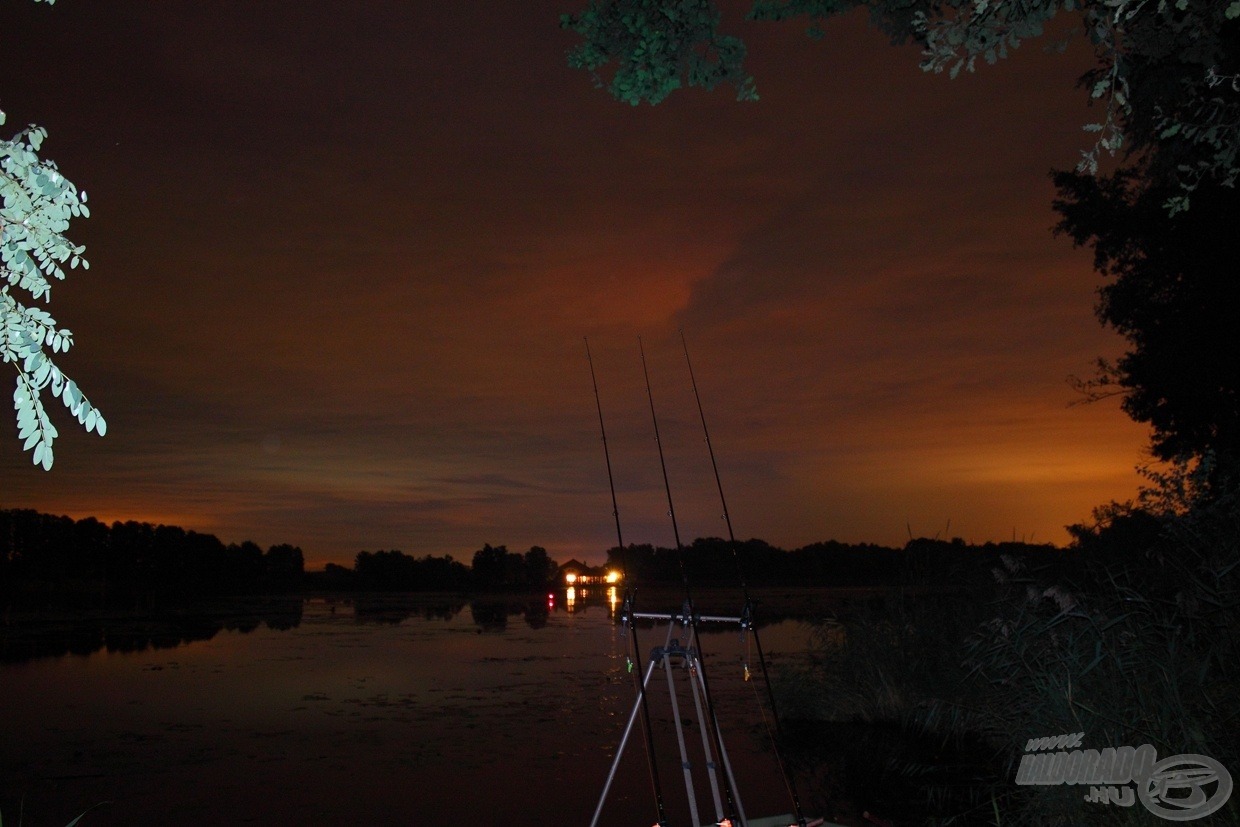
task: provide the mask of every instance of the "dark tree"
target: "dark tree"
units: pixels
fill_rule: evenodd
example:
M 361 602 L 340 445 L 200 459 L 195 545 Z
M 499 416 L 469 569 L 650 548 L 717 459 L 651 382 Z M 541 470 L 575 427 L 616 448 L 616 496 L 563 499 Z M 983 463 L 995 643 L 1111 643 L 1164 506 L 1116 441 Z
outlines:
M 239 544 L 230 544 L 226 547 L 224 555 L 227 564 L 228 574 L 231 581 L 231 590 L 240 591 L 253 591 L 261 581 L 263 569 L 263 553 L 261 547 L 251 541 L 246 540 Z
M 506 558 L 508 554 L 506 546 L 502 545 L 495 548 L 486 543 L 483 548 L 475 552 L 472 561 L 473 582 L 476 587 L 482 589 L 501 589 L 505 584 L 507 571 Z
M 532 546 L 524 556 L 525 578 L 528 586 L 532 589 L 541 589 L 554 577 L 558 569 L 557 564 L 549 556 L 545 549 L 539 546 Z
M 263 559 L 266 585 L 270 590 L 283 591 L 299 588 L 304 574 L 304 555 L 301 548 L 288 544 L 270 546 Z
M 90 517 L 78 521 L 28 510 L 0 510 L 0 597 L 21 593 L 59 600 L 72 598 L 105 601 L 143 596 L 187 597 L 300 589 L 304 565 L 301 549 L 287 545 L 274 546 L 265 554 L 252 541 L 225 547 L 217 537 L 173 526 L 117 521 L 109 527 Z
M 1152 426 L 1152 453 L 1161 460 L 1193 460 L 1212 454 L 1219 474 L 1233 474 L 1240 459 L 1240 361 L 1233 355 L 1240 337 L 1236 316 L 1237 264 L 1240 260 L 1240 190 L 1208 183 L 1195 190 L 1192 210 L 1169 218 L 1163 206 L 1169 195 L 1168 188 L 1143 185 L 1140 174 L 1126 169 L 1103 179 L 1065 172 L 1054 175 L 1059 194 L 1054 206 L 1062 217 L 1056 231 L 1094 249 L 1096 269 L 1109 280 L 1099 291 L 1097 317 L 1125 337 L 1129 349 L 1116 363 L 1101 361 L 1098 375 L 1083 385 L 1094 396 L 1122 394 L 1124 411 L 1135 420 Z
M 464 565 L 450 556 L 414 558 L 397 550 L 372 552 L 362 551 L 356 555 L 353 571 L 329 564 L 322 579 L 333 587 L 355 587 L 367 590 L 394 591 L 451 591 L 464 588 L 468 584 L 470 572 Z
M 441 557 L 428 556 L 419 560 L 419 568 L 421 580 L 421 587 L 433 590 L 447 591 L 465 588 L 469 580 L 469 570 L 464 564 L 453 559 L 451 555 L 445 555 Z
M 364 589 L 387 590 L 410 590 L 418 588 L 417 561 L 397 550 L 386 551 L 381 550 L 376 552 L 363 551 L 358 553 L 355 558 L 354 568 L 357 584 Z
M 356 572 L 352 569 L 333 563 L 327 563 L 322 576 L 316 579 L 327 589 L 347 589 L 354 588 L 357 584 Z
M 807 19 L 809 34 L 821 37 L 830 18 L 864 7 L 875 25 L 895 43 L 915 43 L 922 48 L 922 70 L 956 74 L 974 70 L 981 60 L 993 64 L 1026 41 L 1043 36 L 1054 19 L 1068 13 L 1080 19 L 1072 35 L 1089 37 L 1097 62 L 1080 83 L 1103 111 L 1093 126 L 1098 142 L 1085 156 L 1083 167 L 1095 173 L 1101 153 L 1133 150 L 1153 157 L 1156 176 L 1179 185 L 1169 196 L 1182 209 L 1199 182 L 1212 181 L 1234 184 L 1240 174 L 1240 67 L 1235 44 L 1240 42 L 1240 3 L 1236 0 L 1181 0 L 1154 4 L 1108 0 L 1027 0 L 1017 3 L 964 0 L 752 0 L 747 17 L 753 20 Z M 741 100 L 756 100 L 755 82 L 743 65 L 747 49 L 739 38 L 724 32 L 717 0 L 590 0 L 579 13 L 563 15 L 561 25 L 582 37 L 569 56 L 569 64 L 589 71 L 599 86 L 606 85 L 614 97 L 629 104 L 658 103 L 679 87 L 733 85 Z

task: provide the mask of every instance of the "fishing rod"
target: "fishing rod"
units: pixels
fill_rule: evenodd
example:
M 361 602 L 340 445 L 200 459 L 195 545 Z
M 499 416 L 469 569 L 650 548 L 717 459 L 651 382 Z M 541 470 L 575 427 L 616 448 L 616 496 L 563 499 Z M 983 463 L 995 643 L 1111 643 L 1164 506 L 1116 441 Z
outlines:
M 646 387 L 652 417 L 652 421 L 668 505 L 668 514 L 671 520 L 677 549 L 678 559 L 685 595 L 685 604 L 682 621 L 689 626 L 693 640 L 697 641 L 699 669 L 699 678 L 706 703 L 708 723 L 716 755 L 723 761 L 725 755 L 719 731 L 714 705 L 707 678 L 706 660 L 697 630 L 697 618 L 693 605 L 684 551 L 678 529 L 663 450 L 661 442 L 643 345 L 640 336 L 638 341 Z M 722 778 L 730 817 L 736 819 L 738 810 L 729 774 L 725 772 Z M 744 818 L 740 818 L 741 827 L 745 827 Z
M 748 623 L 752 633 L 775 725 L 775 741 L 773 752 L 793 804 L 798 825 L 804 827 L 808 823 L 803 813 L 796 785 L 779 749 L 779 741 L 784 740 L 772 685 L 753 614 L 753 602 L 750 596 L 722 485 L 721 480 L 685 338 L 682 327 L 680 335 L 693 390 L 712 466 L 739 580 L 742 588 L 744 604 L 742 616 Z
M 618 507 L 596 375 L 587 338 L 583 337 L 586 349 L 598 414 L 617 536 L 618 548 L 625 587 L 624 617 L 634 651 L 639 652 L 633 605 L 635 596 L 628 575 Z M 653 670 L 653 661 L 644 680 L 640 678 L 638 672 L 632 668 L 633 660 L 631 655 L 626 655 L 630 671 L 633 675 L 639 697 L 642 714 L 643 730 L 649 772 L 657 806 L 659 827 L 666 825 L 666 812 L 658 772 L 656 757 L 652 747 L 653 741 L 645 684 Z M 596 823 L 612 779 L 609 777 L 596 811 L 592 826 Z M 613 765 L 612 774 L 616 771 Z

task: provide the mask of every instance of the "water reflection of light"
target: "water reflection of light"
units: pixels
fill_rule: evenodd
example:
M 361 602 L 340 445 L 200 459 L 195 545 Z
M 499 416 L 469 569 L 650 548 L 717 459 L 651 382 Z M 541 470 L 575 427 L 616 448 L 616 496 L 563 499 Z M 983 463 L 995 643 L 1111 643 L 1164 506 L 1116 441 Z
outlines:
M 607 599 L 608 601 L 610 614 L 614 615 L 616 610 L 618 601 L 617 588 L 614 586 L 610 586 L 607 591 Z
M 576 589 L 570 586 L 566 590 L 566 611 L 571 612 L 575 611 L 576 597 Z

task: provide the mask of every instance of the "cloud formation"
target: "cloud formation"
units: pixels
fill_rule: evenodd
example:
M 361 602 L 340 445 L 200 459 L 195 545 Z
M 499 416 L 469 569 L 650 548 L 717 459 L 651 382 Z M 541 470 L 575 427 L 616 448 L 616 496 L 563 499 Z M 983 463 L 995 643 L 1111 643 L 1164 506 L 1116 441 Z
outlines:
M 48 67 L 2 89 L 11 122 L 38 121 L 52 128 L 46 151 L 91 197 L 92 219 L 73 225 L 94 266 L 55 291 L 52 310 L 78 337 L 65 365 L 110 418 L 104 441 L 64 431 L 53 473 L 35 472 L 13 442 L 0 455 L 0 506 L 181 524 L 232 540 L 300 544 L 312 566 L 378 548 L 466 556 L 485 542 L 595 560 L 615 540 L 582 337 L 592 338 L 628 541 L 672 542 L 635 341 L 643 335 L 684 537 L 723 533 L 677 330 L 687 335 L 738 531 L 790 546 L 831 538 L 890 543 L 945 527 L 975 542 L 1021 535 L 1058 541 L 1099 502 L 1131 495 L 1143 434 L 1112 406 L 1073 407 L 1065 378 L 1118 347 L 1090 313 L 1097 281 L 1086 254 L 1051 236 L 1049 168 L 1072 165 L 1090 115 L 1072 81 L 1088 66 L 1087 49 L 1052 58 L 1031 43 L 1006 62 L 952 82 L 917 72 L 915 51 L 891 48 L 858 17 L 834 21 L 823 44 L 805 39 L 796 25 L 745 27 L 763 100 L 750 106 L 692 90 L 652 109 L 619 106 L 563 64 L 570 37 L 556 28 L 556 3 L 501 4 L 483 14 L 460 4 L 286 2 L 204 8 L 123 0 L 108 4 L 9 4 L 0 14 L 11 59 Z M 61 43 L 64 58 L 48 63 L 38 48 Z

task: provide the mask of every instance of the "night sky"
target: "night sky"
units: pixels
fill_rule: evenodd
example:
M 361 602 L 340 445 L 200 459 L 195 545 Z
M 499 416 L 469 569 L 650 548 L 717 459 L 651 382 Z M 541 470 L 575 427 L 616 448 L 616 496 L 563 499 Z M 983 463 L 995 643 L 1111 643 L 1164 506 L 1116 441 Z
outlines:
M 806 39 L 803 24 L 745 24 L 735 3 L 730 26 L 746 38 L 761 100 L 741 105 L 728 90 L 679 92 L 658 107 L 620 105 L 564 62 L 575 38 L 556 23 L 585 0 L 511 2 L 62 0 L 53 6 L 8 0 L 0 8 L 0 42 L 9 68 L 0 89 L 8 136 L 29 121 L 50 129 L 43 153 L 88 194 L 92 217 L 75 221 L 68 236 L 86 246 L 92 268 L 53 288 L 50 310 L 78 343 L 59 363 L 109 419 L 108 436 L 83 435 L 59 403 L 51 413 L 61 432 L 51 473 L 35 468 L 16 440 L 12 413 L 0 417 L 0 507 L 181 525 L 235 541 L 299 544 L 311 569 L 377 548 L 467 558 L 484 543 L 596 560 L 616 541 L 583 336 L 593 348 L 627 542 L 673 544 L 637 347 L 644 340 L 682 538 L 726 534 L 678 334 L 684 328 L 737 534 L 790 548 L 825 539 L 898 544 L 913 535 L 1066 542 L 1065 524 L 1087 520 L 1094 505 L 1133 496 L 1146 433 L 1110 402 L 1078 406 L 1068 380 L 1123 344 L 1094 320 L 1092 254 L 1052 235 L 1050 168 L 1071 168 L 1090 137 L 1079 128 L 1096 117 L 1074 80 L 1092 64 L 1083 44 L 1050 55 L 1037 40 L 998 65 L 955 79 L 920 73 L 916 48 L 893 48 L 859 16 L 831 21 L 824 41 Z

